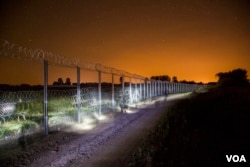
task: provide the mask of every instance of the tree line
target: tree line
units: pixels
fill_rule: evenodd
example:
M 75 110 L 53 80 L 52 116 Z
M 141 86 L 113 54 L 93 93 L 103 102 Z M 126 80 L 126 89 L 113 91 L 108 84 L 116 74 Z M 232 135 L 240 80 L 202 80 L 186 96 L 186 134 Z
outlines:
M 58 80 L 53 82 L 53 85 L 58 85 L 63 86 L 61 85 L 66 85 L 70 86 L 71 85 L 71 81 L 70 78 L 66 78 L 66 79 L 65 83 L 62 78 L 58 78 Z
M 203 84 L 202 82 L 196 83 L 198 82 L 192 81 L 181 80 L 179 81 L 177 77 L 178 76 L 174 76 L 171 78 L 170 76 L 166 75 L 159 75 L 157 76 L 151 76 L 150 79 L 162 81 L 166 81 L 170 82 L 181 83 L 196 84 Z
M 217 84 L 219 86 L 235 86 L 233 85 L 240 86 L 249 86 L 250 84 L 248 79 L 247 70 L 239 68 L 238 69 L 234 69 L 230 71 L 226 72 L 220 72 L 215 74 L 215 76 L 219 78 L 218 79 L 217 83 L 212 83 L 213 85 Z M 14 85 L 4 84 L 0 84 L 0 91 L 12 91 L 31 90 L 41 90 L 43 87 L 43 85 L 34 85 L 32 86 L 28 84 Z M 151 76 L 150 79 L 163 81 L 174 82 L 182 83 L 197 84 L 204 84 L 201 82 L 197 83 L 193 81 L 188 81 L 184 80 L 178 81 L 177 77 L 173 76 L 172 78 L 167 75 L 160 75 L 156 76 Z M 59 78 L 53 82 L 53 86 L 61 86 L 65 85 L 68 86 L 72 86 L 76 85 L 76 83 L 72 83 L 69 77 L 64 81 L 61 77 Z M 90 86 L 94 86 L 98 83 L 81 83 L 81 86 L 86 86 L 86 85 Z M 112 84 L 110 83 L 101 83 L 108 86 Z M 125 82 L 125 85 L 128 85 L 130 83 Z M 121 76 L 120 81 L 121 82 L 122 81 L 122 77 Z
M 216 77 L 218 77 L 218 86 L 249 86 L 249 82 L 247 74 L 247 70 L 239 68 L 226 72 L 220 72 L 216 74 Z

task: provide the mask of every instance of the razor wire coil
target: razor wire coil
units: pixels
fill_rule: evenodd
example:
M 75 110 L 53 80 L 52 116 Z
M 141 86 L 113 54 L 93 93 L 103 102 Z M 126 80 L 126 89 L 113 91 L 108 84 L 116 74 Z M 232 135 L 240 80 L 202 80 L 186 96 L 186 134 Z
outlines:
M 104 66 L 100 64 L 88 63 L 81 63 L 78 58 L 71 58 L 52 53 L 41 49 L 34 49 L 26 47 L 21 46 L 17 44 L 11 43 L 9 41 L 5 40 L 1 40 L 0 49 L 0 56 L 3 56 L 21 60 L 28 61 L 33 61 L 42 63 L 45 59 L 50 64 L 66 66 L 75 67 L 79 67 L 86 70 L 101 71 L 101 72 L 113 74 L 121 76 L 132 77 L 143 80 L 146 78 L 144 77 L 136 74 L 132 74 L 125 71 L 120 70 L 109 67 Z

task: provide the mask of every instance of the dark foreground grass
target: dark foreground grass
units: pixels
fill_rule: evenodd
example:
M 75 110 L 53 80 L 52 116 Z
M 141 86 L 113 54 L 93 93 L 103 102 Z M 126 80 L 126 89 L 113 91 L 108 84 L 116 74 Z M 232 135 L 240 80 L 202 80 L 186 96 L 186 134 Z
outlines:
M 133 154 L 129 162 L 129 166 L 165 166 L 169 167 L 188 166 L 229 166 L 233 164 L 226 161 L 226 154 L 239 155 L 244 155 L 247 161 L 250 161 L 250 93 L 250 88 L 230 87 L 226 88 L 220 88 L 212 89 L 208 92 L 204 93 L 193 93 L 193 97 L 181 101 L 168 110 L 167 114 L 162 118 L 158 125 L 143 141 L 141 145 Z M 246 165 L 243 161 L 241 164 L 235 162 L 233 165 Z

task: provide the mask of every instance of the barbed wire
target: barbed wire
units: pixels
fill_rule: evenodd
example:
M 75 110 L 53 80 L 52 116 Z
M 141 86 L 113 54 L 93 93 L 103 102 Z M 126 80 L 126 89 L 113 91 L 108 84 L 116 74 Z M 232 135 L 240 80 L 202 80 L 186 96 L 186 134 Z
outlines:
M 30 61 L 41 62 L 41 63 L 45 60 L 46 60 L 50 63 L 49 64 L 61 65 L 74 67 L 78 65 L 79 64 L 79 60 L 76 58 L 70 58 L 56 54 L 54 54 L 51 52 L 45 51 L 41 49 L 34 49 L 26 47 L 21 46 L 17 44 L 11 43 L 6 40 L 1 40 L 2 44 L 0 46 L 1 46 L 0 55 L 3 56 L 12 58 L 26 61 Z
M 59 65 L 66 66 L 74 67 L 78 66 L 82 69 L 96 71 L 101 71 L 101 72 L 113 74 L 128 77 L 132 77 L 140 79 L 144 79 L 145 77 L 138 75 L 129 73 L 129 72 L 124 71 L 101 65 L 102 64 L 89 63 L 85 62 L 83 63 L 77 58 L 71 58 L 52 53 L 41 49 L 34 49 L 26 47 L 21 46 L 17 44 L 11 43 L 9 41 L 5 40 L 1 40 L 0 49 L 0 56 L 2 56 L 25 61 L 31 61 L 38 62 L 42 63 L 45 60 L 47 60 L 49 64 Z
M 14 92 L 0 91 L 0 102 L 6 103 L 7 102 L 23 102 L 34 101 L 38 101 L 43 99 L 43 91 L 20 91 Z M 77 95 L 77 90 L 73 89 L 68 89 L 70 90 L 49 90 L 48 92 L 48 96 L 49 98 L 68 97 L 73 97 Z M 90 93 L 91 88 L 81 88 L 80 91 L 80 95 L 83 96 Z

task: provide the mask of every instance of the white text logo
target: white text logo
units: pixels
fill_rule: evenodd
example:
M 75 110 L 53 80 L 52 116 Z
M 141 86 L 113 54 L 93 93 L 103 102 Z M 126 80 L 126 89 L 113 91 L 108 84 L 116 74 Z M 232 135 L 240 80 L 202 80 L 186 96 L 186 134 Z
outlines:
M 235 162 L 246 162 L 246 159 L 244 155 L 239 155 L 241 156 L 237 155 L 226 155 L 226 158 L 228 162 L 232 162 L 230 161 Z

